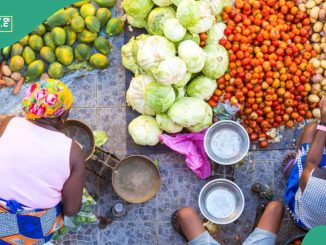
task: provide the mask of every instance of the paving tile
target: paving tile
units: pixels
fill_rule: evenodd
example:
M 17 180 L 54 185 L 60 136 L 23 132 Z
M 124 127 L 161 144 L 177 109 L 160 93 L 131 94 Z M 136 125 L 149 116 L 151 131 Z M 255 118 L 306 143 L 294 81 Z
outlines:
M 127 133 L 126 128 L 126 107 L 109 107 L 107 108 L 101 108 L 97 109 L 98 116 L 99 120 L 97 129 L 106 131 L 108 135 L 108 141 L 104 147 L 112 153 L 116 154 L 121 158 L 126 155 L 126 137 Z
M 96 125 L 96 109 L 94 108 L 84 108 L 72 107 L 69 114 L 69 119 L 76 119 L 86 123 L 86 124 L 90 126 L 92 130 L 95 130 L 97 128 Z
M 158 233 L 157 231 L 158 239 L 158 245 L 185 245 L 187 244 L 183 238 L 175 231 L 171 224 L 171 222 L 161 222 L 157 224 Z
M 143 222 L 139 223 L 131 222 L 114 222 L 108 226 L 104 229 L 99 231 L 100 233 L 100 244 L 107 245 L 157 245 L 156 230 L 156 223 Z
M 97 80 L 96 82 L 97 77 L 96 74 L 88 74 L 90 75 L 85 75 L 75 79 L 71 84 L 69 87 L 74 96 L 74 106 L 77 107 L 95 107 L 96 105 L 96 100 L 93 98 L 96 98 L 96 86 Z
M 82 225 L 78 228 L 76 232 L 70 232 L 65 235 L 58 238 L 59 239 L 55 241 L 55 244 L 60 245 L 64 244 L 64 245 L 68 244 L 69 245 L 99 245 L 99 233 L 97 227 L 97 225 L 93 224 L 85 224 L 87 225 Z
M 118 106 L 125 105 L 125 93 L 126 89 L 125 84 L 125 70 L 121 63 L 121 58 L 120 49 L 124 42 L 123 34 L 115 37 L 114 40 L 111 54 L 110 55 L 110 66 L 106 69 L 98 72 L 98 76 L 97 77 L 98 81 L 97 90 L 97 102 L 98 106 Z

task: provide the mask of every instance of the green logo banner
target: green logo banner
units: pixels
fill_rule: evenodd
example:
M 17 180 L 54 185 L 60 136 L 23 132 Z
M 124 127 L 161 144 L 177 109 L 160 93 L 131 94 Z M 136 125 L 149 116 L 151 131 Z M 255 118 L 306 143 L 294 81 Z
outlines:
M 317 226 L 310 230 L 306 235 L 302 243 L 302 245 L 325 245 L 326 243 L 326 226 Z
M 0 49 L 16 42 L 30 32 L 54 13 L 60 9 L 73 3 L 79 0 L 11 0 L 9 1 L 1 0 L 0 9 Z

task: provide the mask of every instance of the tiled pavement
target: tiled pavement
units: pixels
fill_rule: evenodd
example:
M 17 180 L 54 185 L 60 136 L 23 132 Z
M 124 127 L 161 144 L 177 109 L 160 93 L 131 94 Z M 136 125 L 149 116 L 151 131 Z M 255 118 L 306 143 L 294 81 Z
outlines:
M 161 154 L 157 154 L 152 150 L 143 150 L 152 159 L 158 161 L 162 179 L 161 189 L 155 198 L 144 204 L 138 205 L 127 205 L 127 215 L 101 230 L 95 225 L 85 225 L 59 239 L 56 243 L 78 245 L 88 244 L 111 245 L 181 245 L 186 243 L 173 230 L 170 224 L 170 217 L 175 209 L 185 206 L 190 206 L 198 210 L 197 200 L 200 189 L 207 181 L 199 180 L 185 165 L 183 157 L 177 154 L 160 149 Z M 88 123 L 94 129 L 105 130 L 110 136 L 105 148 L 116 154 L 121 158 L 133 151 L 133 146 L 127 145 L 127 117 L 131 115 L 130 109 L 126 107 L 124 96 L 126 88 L 125 77 L 125 71 L 121 64 L 119 50 L 124 41 L 124 35 L 114 37 L 113 43 L 114 47 L 110 58 L 111 66 L 107 69 L 94 74 L 88 74 L 75 80 L 70 87 L 75 95 L 75 103 L 70 116 Z M 271 145 L 267 151 L 252 151 L 243 164 L 236 167 L 234 173 L 220 166 L 215 169 L 213 178 L 220 177 L 233 178 L 243 191 L 245 196 L 246 204 L 243 214 L 237 221 L 232 224 L 219 227 L 218 240 L 223 244 L 231 245 L 239 244 L 251 231 L 255 215 L 255 209 L 260 201 L 251 191 L 251 184 L 257 181 L 261 181 L 274 189 L 276 193 L 275 198 L 281 198 L 284 185 L 281 172 L 281 161 L 287 150 L 294 147 L 294 138 L 299 134 L 299 130 L 287 130 L 281 143 Z M 98 205 L 93 208 L 97 215 L 106 214 L 112 205 L 119 199 L 112 189 L 111 185 L 89 173 L 86 185 L 90 192 L 94 193 L 99 197 Z M 302 232 L 295 227 L 286 213 L 278 239 L 280 245 L 290 237 Z M 9 111 L 1 105 L 0 112 Z M 140 148 L 135 148 L 136 153 Z

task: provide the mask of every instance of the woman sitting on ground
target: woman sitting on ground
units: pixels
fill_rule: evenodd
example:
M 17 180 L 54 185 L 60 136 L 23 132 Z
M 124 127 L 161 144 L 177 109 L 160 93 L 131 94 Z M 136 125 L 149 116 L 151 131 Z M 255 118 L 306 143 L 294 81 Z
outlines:
M 25 118 L 17 117 L 5 117 L 0 123 L 0 244 L 42 244 L 50 240 L 55 232 L 63 225 L 63 215 L 70 216 L 74 215 L 80 210 L 84 183 L 85 173 L 84 157 L 80 148 L 77 144 L 58 130 L 68 117 L 73 100 L 73 96 L 65 84 L 57 80 L 50 80 L 31 84 L 22 103 Z
M 307 230 L 319 225 L 326 225 L 326 167 L 326 150 L 325 146 L 326 140 L 326 97 L 323 97 L 320 103 L 321 115 L 321 120 L 319 124 L 315 123 L 312 123 L 306 126 L 298 140 L 298 148 L 295 159 L 291 154 L 287 156 L 284 162 L 287 163 L 284 169 L 284 174 L 287 179 L 287 183 L 284 197 L 284 201 L 292 214 L 293 218 L 297 225 Z

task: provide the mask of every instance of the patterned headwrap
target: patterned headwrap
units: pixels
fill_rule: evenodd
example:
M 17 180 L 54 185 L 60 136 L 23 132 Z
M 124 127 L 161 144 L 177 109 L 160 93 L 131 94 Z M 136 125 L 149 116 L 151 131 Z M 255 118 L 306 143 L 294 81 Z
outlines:
M 58 80 L 48 79 L 47 81 L 43 81 L 37 82 L 31 85 L 26 92 L 25 96 L 22 102 L 22 108 L 25 113 L 25 117 L 30 120 L 41 118 L 54 118 L 58 117 L 71 108 L 73 101 L 73 96 L 70 90 L 65 84 Z

